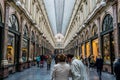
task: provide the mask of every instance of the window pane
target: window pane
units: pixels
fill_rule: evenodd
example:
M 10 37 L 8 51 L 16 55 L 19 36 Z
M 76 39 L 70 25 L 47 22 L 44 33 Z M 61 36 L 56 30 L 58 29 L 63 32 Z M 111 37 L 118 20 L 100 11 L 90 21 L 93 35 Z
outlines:
M 14 64 L 14 52 L 15 46 L 14 48 L 15 43 L 13 42 L 15 42 L 15 38 L 13 34 L 11 35 L 12 34 L 8 34 L 8 41 L 7 52 L 6 57 L 8 61 L 8 63 L 9 65 Z

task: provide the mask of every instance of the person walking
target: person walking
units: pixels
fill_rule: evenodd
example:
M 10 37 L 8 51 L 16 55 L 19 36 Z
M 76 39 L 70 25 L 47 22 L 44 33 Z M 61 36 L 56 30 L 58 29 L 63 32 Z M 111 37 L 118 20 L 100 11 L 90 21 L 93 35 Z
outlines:
M 39 68 L 40 60 L 40 56 L 38 56 L 36 57 L 37 65 Z
M 52 59 L 50 55 L 48 55 L 47 62 L 47 70 L 50 70 L 51 66 L 51 63 Z
M 103 66 L 103 60 L 101 56 L 102 55 L 98 55 L 97 59 L 96 57 L 96 61 L 95 65 L 97 69 L 98 77 L 99 75 L 99 80 L 103 80 L 101 78 Z
M 86 68 L 82 62 L 82 61 L 75 58 L 73 57 L 75 56 L 71 56 L 72 60 L 71 65 L 71 70 L 72 80 L 88 80 L 88 76 L 87 73 Z
M 117 59 L 116 59 L 113 65 L 113 69 L 116 77 L 116 80 L 120 80 L 120 57 Z
M 70 65 L 65 62 L 66 58 L 66 56 L 62 53 L 63 54 L 59 54 L 59 62 L 58 63 L 54 65 L 52 72 L 52 79 L 50 80 L 68 80 L 69 79 L 70 71 Z
M 44 55 L 39 56 L 41 57 L 40 66 L 40 67 L 44 67 Z
M 90 58 L 90 70 L 93 70 L 95 66 L 95 64 L 94 55 L 91 55 Z
M 55 57 L 55 63 L 56 65 L 59 61 L 59 55 L 61 54 L 57 54 Z

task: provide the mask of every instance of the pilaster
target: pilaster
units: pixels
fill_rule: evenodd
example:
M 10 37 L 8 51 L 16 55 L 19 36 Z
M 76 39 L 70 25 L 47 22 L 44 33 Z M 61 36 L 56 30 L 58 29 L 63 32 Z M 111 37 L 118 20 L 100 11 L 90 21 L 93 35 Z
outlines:
M 8 27 L 9 13 L 9 7 L 10 7 L 6 2 L 5 7 L 5 21 L 4 32 L 3 36 L 4 34 L 3 41 L 3 45 L 4 43 L 2 53 L 3 53 L 2 56 L 2 60 L 1 65 L 4 66 L 8 65 L 8 62 L 6 58 L 7 49 L 7 45 L 8 41 L 7 43 L 8 39 L 8 35 L 7 37 L 8 33 Z
M 112 6 L 113 10 L 113 22 L 114 36 L 114 44 L 115 48 L 114 46 L 115 52 L 115 58 L 118 58 L 119 52 L 120 54 L 119 45 L 119 28 L 117 24 L 117 14 L 118 16 L 117 11 L 117 4 L 115 4 Z

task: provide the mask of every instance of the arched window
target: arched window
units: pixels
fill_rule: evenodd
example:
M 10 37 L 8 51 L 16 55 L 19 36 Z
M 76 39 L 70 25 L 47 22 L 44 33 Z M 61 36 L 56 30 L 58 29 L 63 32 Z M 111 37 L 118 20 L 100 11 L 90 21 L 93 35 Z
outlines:
M 28 30 L 26 24 L 24 29 L 23 36 L 27 38 L 28 38 Z
M 89 34 L 87 29 L 85 36 L 86 36 L 86 41 L 89 37 Z
M 2 22 L 2 17 L 1 8 L 0 11 L 0 22 Z
M 96 25 L 94 25 L 92 29 L 92 36 L 95 36 L 97 33 L 98 29 Z
M 9 18 L 9 20 L 8 25 L 10 29 L 17 31 L 19 31 L 18 19 L 17 18 L 13 13 Z
M 111 15 L 109 14 L 107 14 L 104 19 L 103 22 L 102 27 L 102 31 L 106 31 L 112 28 L 113 28 L 113 19 Z
M 34 42 L 35 42 L 35 36 L 33 31 L 32 30 L 31 41 Z

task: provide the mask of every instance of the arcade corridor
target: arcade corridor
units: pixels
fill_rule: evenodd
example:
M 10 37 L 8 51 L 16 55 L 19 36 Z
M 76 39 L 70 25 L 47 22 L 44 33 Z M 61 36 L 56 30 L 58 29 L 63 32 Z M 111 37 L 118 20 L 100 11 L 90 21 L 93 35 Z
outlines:
M 100 67 L 100 70 L 103 71 L 102 80 L 114 80 L 114 75 L 119 75 L 115 72 L 120 72 L 120 68 L 117 64 L 117 69 L 115 70 L 116 66 L 115 63 L 119 62 L 120 56 L 120 0 L 0 0 L 0 79 L 9 80 L 50 80 L 51 72 L 54 64 L 53 60 L 52 65 L 51 71 L 46 69 L 46 62 L 43 69 L 35 66 L 36 62 L 40 61 L 47 60 L 49 55 L 53 58 L 60 54 L 68 55 L 72 55 L 83 62 L 86 65 L 97 68 Z M 99 80 L 96 70 L 87 69 L 88 77 L 89 75 L 89 80 Z M 101 65 L 96 65 L 99 58 L 101 58 Z M 69 57 L 64 61 L 73 61 Z M 62 68 L 63 72 L 62 75 L 63 78 L 64 73 L 68 71 L 63 70 L 64 68 Z M 81 73 L 79 72 L 81 71 L 77 69 L 75 72 Z M 80 70 L 86 69 L 84 67 Z M 85 70 L 80 72 L 86 72 Z M 68 80 L 68 74 L 66 78 Z M 72 72 L 73 67 L 70 71 Z M 80 77 L 80 75 L 76 75 Z M 60 58 L 57 59 L 60 60 Z
M 51 69 L 51 70 L 47 70 L 46 68 L 47 66 L 45 62 L 44 68 L 42 68 L 35 66 L 30 67 L 32 68 L 26 69 L 25 70 L 21 72 L 17 72 L 13 74 L 12 74 L 7 78 L 3 79 L 6 80 L 50 80 L 51 74 L 51 72 L 52 68 Z M 93 71 L 88 71 L 89 76 L 89 80 L 99 80 L 98 77 L 98 76 L 95 70 L 91 70 Z M 104 73 L 103 71 L 102 80 L 115 80 L 115 77 L 114 76 L 107 73 Z M 54 60 L 52 63 L 52 67 L 53 67 L 54 63 Z M 71 80 L 71 78 L 69 79 Z

